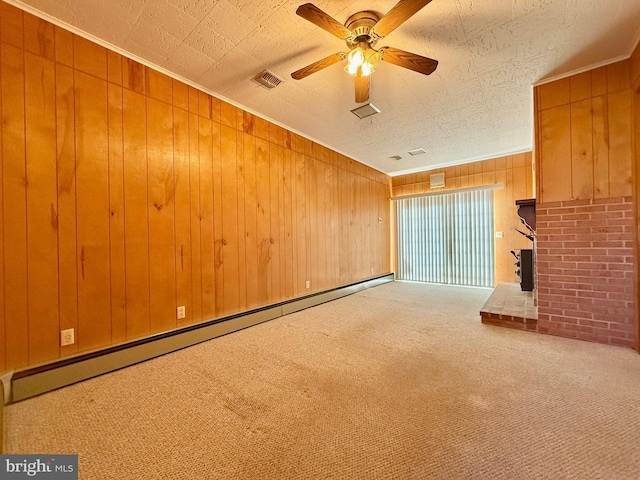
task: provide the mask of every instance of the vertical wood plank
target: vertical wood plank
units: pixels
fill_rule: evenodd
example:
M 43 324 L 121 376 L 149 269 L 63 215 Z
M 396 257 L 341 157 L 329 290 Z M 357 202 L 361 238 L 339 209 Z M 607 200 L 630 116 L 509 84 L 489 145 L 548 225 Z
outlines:
M 307 239 L 306 245 L 307 265 L 307 278 L 310 282 L 310 287 L 313 292 L 319 290 L 318 262 L 318 250 L 319 246 L 318 223 L 317 200 L 317 172 L 316 161 L 312 158 L 305 155 L 305 164 L 306 206 L 307 226 L 305 238 Z
M 296 292 L 294 286 L 296 281 L 295 256 L 295 248 L 294 227 L 295 223 L 294 212 L 293 193 L 294 177 L 295 171 L 293 167 L 295 157 L 289 148 L 283 149 L 282 168 L 282 206 L 284 217 L 283 225 L 284 251 L 285 258 L 284 259 L 285 281 L 283 292 L 285 298 L 292 298 Z
M 44 58 L 48 60 L 55 60 L 54 35 L 54 25 L 33 15 L 23 12 L 24 32 L 24 47 L 25 51 Z
M 609 130 L 610 150 L 609 165 L 610 195 L 615 196 L 627 196 L 632 195 L 632 122 L 631 105 L 632 95 L 630 90 L 623 90 L 609 95 L 608 101 L 609 105 Z
M 149 305 L 149 256 L 147 189 L 147 167 L 146 102 L 143 96 L 130 90 L 123 90 L 123 132 L 124 148 L 123 152 L 126 263 L 127 339 L 139 338 L 148 334 L 150 330 Z
M 254 136 L 243 132 L 243 160 L 244 164 L 245 194 L 244 206 L 245 230 L 246 280 L 247 308 L 252 308 L 258 306 L 258 274 L 260 274 L 259 267 L 259 252 L 261 239 L 257 235 L 257 200 L 256 167 L 256 140 Z
M 608 91 L 607 82 L 607 67 L 603 66 L 593 70 L 591 70 L 592 96 L 597 96 L 606 95 Z
M 80 351 L 92 349 L 111 344 L 111 335 L 110 265 L 109 260 L 109 207 L 108 128 L 107 117 L 108 105 L 107 82 L 76 70 L 75 75 L 76 96 L 75 100 L 76 136 L 77 253 L 78 257 L 78 347 Z
M 198 91 L 199 100 L 198 98 L 199 106 L 199 115 L 207 119 L 211 119 L 211 97 L 206 92 Z
M 17 368 L 25 366 L 29 363 L 27 261 L 26 161 L 25 142 L 25 120 L 24 63 L 22 51 L 7 44 L 2 45 L 0 74 L 2 93 L 2 146 L 3 170 L 2 174 L 3 188 L 3 210 L 5 297 L 12 300 L 5 304 L 5 338 L 12 340 L 6 344 L 6 368 Z M 2 3 L 2 40 L 6 39 L 7 12 L 13 13 L 20 12 L 20 23 L 22 20 L 21 11 Z
M 110 50 L 107 50 L 107 71 L 108 81 L 122 87 L 122 56 L 119 54 Z
M 328 211 L 327 194 L 326 171 L 327 165 L 321 161 L 316 161 L 315 164 L 316 169 L 315 173 L 316 193 L 316 233 L 318 241 L 317 246 L 317 279 L 316 286 L 318 290 L 323 290 L 329 287 L 328 277 L 327 262 L 329 246 L 327 224 Z
M 213 212 L 213 173 L 212 144 L 212 122 L 207 118 L 200 116 L 199 121 L 200 183 L 200 238 L 202 271 L 201 269 L 202 283 L 202 320 L 214 319 L 216 310 L 215 306 L 214 237 Z
M 330 197 L 329 206 L 329 243 L 331 244 L 330 277 L 331 285 L 336 286 L 340 284 L 340 256 L 339 213 L 340 199 L 339 170 L 334 163 L 328 169 L 327 185 L 329 190 Z
M 510 245 L 507 241 L 505 233 L 507 232 L 507 224 L 506 171 L 503 169 L 496 172 L 496 181 L 505 185 L 505 187 L 494 190 L 494 227 L 495 231 L 503 232 L 503 238 L 495 238 L 494 244 L 495 279 L 497 284 L 504 279 L 509 278 L 508 272 L 512 265 L 509 257 L 514 258 L 509 254 Z
M 106 48 L 83 38 L 75 34 L 73 38 L 74 52 L 74 68 L 80 71 L 107 81 L 107 54 Z
M 0 17 L 0 38 L 1 42 L 22 49 L 23 47 L 24 32 L 23 11 L 12 5 L 2 2 L 0 5 L 1 12 Z
M 608 104 L 606 96 L 597 96 L 592 98 L 592 132 L 594 183 L 594 198 L 604 198 L 609 197 L 610 188 L 609 179 L 609 125 Z
M 571 96 L 571 101 L 576 102 L 587 99 L 591 99 L 591 72 L 588 71 L 569 77 L 570 82 Z
M 390 187 L 388 178 L 387 176 L 386 183 L 382 184 L 380 202 L 379 213 L 384 228 L 383 239 L 383 243 L 382 272 L 386 273 L 391 271 L 391 255 L 394 249 L 391 239 L 391 216 Z
M 148 67 L 145 67 L 146 92 L 149 97 L 171 105 L 173 102 L 173 83 L 171 78 L 166 75 Z
M 283 152 L 283 148 L 273 143 L 269 143 L 269 188 L 270 240 L 271 244 L 270 251 L 270 269 L 271 279 L 270 302 L 277 302 L 284 299 L 283 288 L 285 282 L 284 253 L 284 211 L 282 182 L 283 168 L 282 164 Z
M 273 302 L 272 289 L 272 259 L 273 253 L 278 248 L 272 235 L 270 225 L 271 216 L 270 189 L 270 166 L 269 162 L 270 150 L 269 142 L 260 138 L 256 138 L 256 205 L 257 209 L 256 230 L 258 262 L 257 275 L 257 305 L 264 305 Z
M 221 124 L 236 129 L 236 107 L 226 102 L 222 101 L 220 105 L 221 113 L 220 111 L 221 119 L 220 117 Z
M 122 87 L 114 84 L 108 84 L 109 169 L 110 240 L 111 294 L 111 305 L 112 343 L 119 343 L 125 341 L 127 337 L 126 312 L 126 276 L 125 235 L 124 188 L 124 168 L 123 151 L 124 147 L 123 130 L 123 92 Z
M 211 107 L 211 119 L 215 122 L 219 124 L 221 120 L 221 100 L 217 98 L 209 96 L 209 99 Z
M 55 74 L 53 62 L 27 52 L 25 56 L 25 108 L 27 199 L 27 244 L 29 327 L 29 363 L 39 363 L 59 357 L 58 330 L 59 326 L 58 295 L 58 248 L 57 235 L 58 221 L 56 145 L 55 90 Z
M 214 244 L 214 269 L 215 291 L 215 316 L 218 317 L 222 316 L 225 310 L 224 303 L 224 283 L 223 246 L 223 228 L 222 195 L 222 139 L 221 126 L 219 122 L 219 101 L 212 103 L 218 106 L 217 110 L 214 108 L 214 116 L 217 120 L 213 122 L 213 140 L 212 147 L 213 169 L 213 186 Z
M 349 172 L 343 168 L 339 168 L 339 187 L 340 193 L 339 216 L 339 225 L 340 247 L 339 255 L 340 269 L 340 284 L 347 284 L 350 280 L 351 255 L 349 239 L 350 221 L 350 208 L 351 198 L 353 194 L 353 186 L 350 184 L 351 176 Z
M 569 78 L 564 78 L 539 86 L 540 98 L 540 106 L 542 110 L 564 105 L 569 103 L 571 99 L 571 82 Z
M 56 65 L 56 118 L 57 140 L 58 246 L 58 254 L 59 270 L 58 275 L 59 309 L 60 313 L 59 324 L 60 330 L 74 328 L 76 332 L 78 328 L 78 305 L 76 223 L 76 175 L 74 76 L 72 69 L 61 65 Z M 62 356 L 77 352 L 77 342 L 59 349 Z
M 189 87 L 185 84 L 179 81 L 174 79 L 172 83 L 173 85 L 173 105 L 178 108 L 187 111 L 189 110 Z
M 199 112 L 199 91 L 189 85 L 188 90 L 188 108 L 189 112 L 197 115 Z
M 606 65 L 607 83 L 608 93 L 613 93 L 628 89 L 631 87 L 630 63 L 629 59 L 620 61 Z
M 148 207 L 149 269 L 150 327 L 151 334 L 175 328 L 176 324 L 175 250 L 174 227 L 174 204 L 175 198 L 173 160 L 173 130 L 171 105 L 151 98 L 147 96 L 147 151 Z
M 185 109 L 173 108 L 173 145 L 174 167 L 175 200 L 174 204 L 175 226 L 175 234 L 176 238 L 175 247 L 176 291 L 176 306 L 185 306 L 185 318 L 177 320 L 178 325 L 192 324 L 193 318 L 192 288 L 191 239 L 190 177 L 189 140 L 189 115 Z
M 122 81 L 124 87 L 137 93 L 144 95 L 146 94 L 146 70 L 145 66 L 131 59 L 123 57 L 122 60 Z
M 592 198 L 593 194 L 593 156 L 592 127 L 591 98 L 586 99 L 578 102 L 571 103 L 571 154 L 572 190 L 574 199 L 585 199 Z
M 246 246 L 245 205 L 245 193 L 246 183 L 244 165 L 244 138 L 241 129 L 236 128 L 237 132 L 236 160 L 237 176 L 237 234 L 238 256 L 238 293 L 239 309 L 242 311 L 247 308 L 247 273 L 246 262 Z M 236 118 L 236 125 L 242 125 L 242 110 L 235 108 Z
M 541 169 L 542 181 L 541 190 L 544 202 L 567 200 L 571 198 L 571 183 L 566 181 L 571 176 L 570 161 L 571 156 L 570 117 L 570 105 L 564 105 L 540 112 L 541 142 L 540 148 L 541 154 Z
M 222 173 L 221 183 L 222 195 L 222 262 L 224 270 L 224 313 L 228 314 L 240 311 L 239 282 L 238 198 L 237 169 L 237 138 L 235 129 L 223 124 L 221 128 L 221 151 Z
M 55 60 L 57 62 L 73 68 L 73 33 L 56 26 L 54 30 Z
M 197 112 L 197 90 L 190 88 L 189 91 L 190 109 L 189 120 L 189 160 L 191 229 L 190 231 L 191 245 L 191 268 L 192 302 L 192 318 L 193 322 L 200 322 L 203 318 L 202 305 L 202 271 L 201 248 L 201 222 L 200 199 L 200 168 L 199 135 L 199 117 L 191 108 L 195 106 Z M 195 96 L 196 100 L 194 106 L 192 101 Z M 194 91 L 195 95 L 191 95 Z
M 294 191 L 293 196 L 295 217 L 294 218 L 294 235 L 293 242 L 295 250 L 294 253 L 294 273 L 295 277 L 294 290 L 294 296 L 299 296 L 306 293 L 307 269 L 307 206 L 305 157 L 303 153 L 294 152 Z

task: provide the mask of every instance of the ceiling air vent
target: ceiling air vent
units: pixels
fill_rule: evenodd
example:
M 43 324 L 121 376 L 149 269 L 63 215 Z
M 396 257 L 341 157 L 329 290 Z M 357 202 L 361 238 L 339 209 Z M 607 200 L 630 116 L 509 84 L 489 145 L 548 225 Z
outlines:
M 409 154 L 413 156 L 420 155 L 427 153 L 425 149 L 423 148 L 417 148 L 419 149 L 412 150 L 408 152 Z
M 375 114 L 380 113 L 380 110 L 372 104 L 368 103 L 350 111 L 361 119 Z
M 271 72 L 267 70 L 264 70 L 251 79 L 252 81 L 265 88 L 270 89 L 274 88 L 279 85 L 283 81 Z

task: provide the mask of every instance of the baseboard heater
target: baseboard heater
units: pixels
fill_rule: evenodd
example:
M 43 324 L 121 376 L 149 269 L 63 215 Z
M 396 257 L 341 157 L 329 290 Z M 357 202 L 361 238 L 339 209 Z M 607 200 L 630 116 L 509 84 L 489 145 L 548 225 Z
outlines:
M 355 293 L 394 280 L 394 274 L 391 273 L 310 295 L 193 325 L 127 343 L 17 371 L 5 376 L 1 379 L 5 387 L 4 404 L 20 401 L 69 385 L 147 360 L 270 320 Z

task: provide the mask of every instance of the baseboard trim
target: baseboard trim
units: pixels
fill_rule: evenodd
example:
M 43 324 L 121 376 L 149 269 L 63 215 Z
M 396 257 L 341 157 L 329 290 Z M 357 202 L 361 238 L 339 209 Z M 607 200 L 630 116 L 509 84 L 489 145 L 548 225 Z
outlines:
M 139 340 L 17 371 L 11 377 L 9 395 L 4 404 L 23 400 L 66 386 L 129 366 L 246 328 L 289 314 L 361 291 L 394 280 L 394 274 L 390 273 L 326 291 L 237 314 L 182 328 Z

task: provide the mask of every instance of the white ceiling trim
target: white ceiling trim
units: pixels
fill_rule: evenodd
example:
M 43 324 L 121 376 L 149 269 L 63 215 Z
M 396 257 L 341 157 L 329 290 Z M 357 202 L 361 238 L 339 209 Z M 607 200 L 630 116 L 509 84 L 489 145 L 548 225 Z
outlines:
M 630 58 L 631 54 L 625 55 L 614 58 L 575 70 L 551 77 L 545 78 L 539 81 L 532 84 L 533 88 L 539 86 L 576 75 L 621 61 L 625 60 Z

